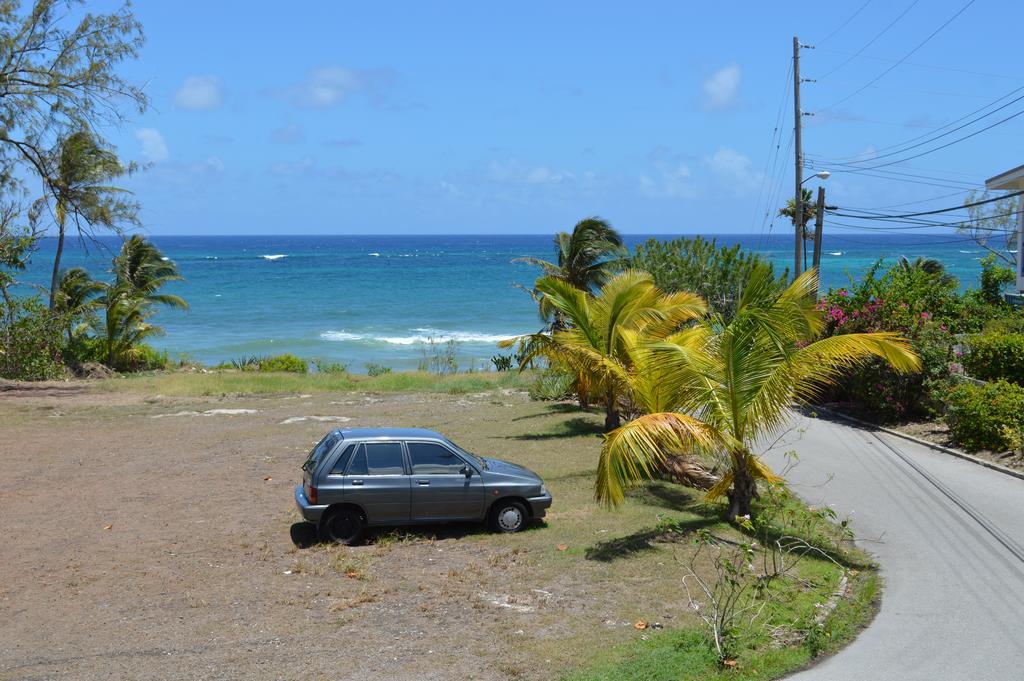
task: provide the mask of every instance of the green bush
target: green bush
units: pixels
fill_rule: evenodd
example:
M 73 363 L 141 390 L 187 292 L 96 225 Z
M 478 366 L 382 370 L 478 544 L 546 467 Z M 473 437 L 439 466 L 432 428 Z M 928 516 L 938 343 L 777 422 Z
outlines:
M 259 372 L 276 372 L 307 373 L 308 369 L 308 365 L 306 361 L 290 353 L 263 358 L 258 361 Z
M 15 380 L 50 380 L 62 377 L 64 372 L 61 350 L 63 342 L 64 317 L 53 315 L 37 296 L 32 298 L 11 299 L 9 309 L 5 304 L 0 322 L 0 377 Z
M 324 360 L 314 359 L 313 364 L 316 369 L 317 373 L 328 374 L 334 374 L 347 373 L 349 363 L 341 362 L 328 362 Z
M 956 386 L 948 393 L 945 419 L 954 441 L 969 451 L 984 449 L 1002 451 L 1019 446 L 1024 426 L 1024 387 L 1002 380 L 982 385 L 964 382 Z
M 498 372 L 511 370 L 513 366 L 513 357 L 510 355 L 497 354 L 490 359 L 496 371 Z
M 694 238 L 682 238 L 667 242 L 651 239 L 637 246 L 630 266 L 650 273 L 659 288 L 667 292 L 688 291 L 698 294 L 707 301 L 712 310 L 728 319 L 733 316 L 738 299 L 738 293 L 754 267 L 763 266 L 773 269 L 771 263 L 759 254 L 742 251 L 738 244 L 732 247 L 718 246 L 715 239 L 708 241 L 698 236 Z M 777 284 L 780 289 L 784 288 L 788 279 L 788 269 L 777 278 Z
M 375 363 L 366 363 L 365 366 L 368 376 L 373 377 L 381 376 L 386 374 L 390 374 L 392 370 L 390 367 Z
M 538 375 L 528 391 L 531 399 L 536 400 L 559 400 L 569 398 L 573 393 L 574 377 L 570 374 L 564 373 L 555 369 L 549 369 Z
M 1003 334 L 990 333 L 971 337 L 968 342 L 969 350 L 960 360 L 969 375 L 982 380 L 994 380 L 1003 379 L 1024 386 L 1024 334 L 1017 333 Z
M 167 351 L 160 351 L 147 344 L 143 343 L 136 346 L 131 359 L 130 369 L 135 371 L 154 370 L 166 369 L 173 364 Z

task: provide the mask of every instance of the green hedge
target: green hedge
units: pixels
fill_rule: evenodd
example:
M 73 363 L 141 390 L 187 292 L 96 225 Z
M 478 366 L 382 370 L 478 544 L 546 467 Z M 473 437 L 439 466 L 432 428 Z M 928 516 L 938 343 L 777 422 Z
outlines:
M 970 376 L 983 380 L 995 380 L 1004 379 L 1024 386 L 1024 334 L 1016 333 L 987 333 L 971 337 L 968 343 L 970 351 L 962 357 L 962 364 Z
M 304 360 L 290 353 L 258 359 L 258 367 L 260 372 L 283 372 L 300 373 L 305 374 L 308 370 L 308 363 Z
M 984 449 L 1003 451 L 1021 446 L 1021 435 L 1024 431 L 1024 387 L 1002 380 L 982 385 L 964 382 L 953 388 L 948 395 L 945 419 L 955 442 L 969 451 Z

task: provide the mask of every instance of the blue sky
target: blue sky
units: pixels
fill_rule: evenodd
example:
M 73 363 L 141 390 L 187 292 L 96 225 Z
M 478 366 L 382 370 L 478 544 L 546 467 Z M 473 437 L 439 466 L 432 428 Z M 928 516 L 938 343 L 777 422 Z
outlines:
M 771 167 L 773 130 L 782 105 L 781 153 L 792 129 L 792 100 L 783 98 L 794 32 L 813 45 L 861 10 L 847 25 L 802 57 L 803 74 L 820 81 L 804 87 L 805 153 L 819 159 L 869 159 L 885 147 L 927 133 L 1024 85 L 1018 45 L 1024 7 L 1012 2 L 977 1 L 896 68 L 872 85 L 828 109 L 886 71 L 965 5 L 965 0 L 807 3 L 342 3 L 179 2 L 139 2 L 136 8 L 148 37 L 139 59 L 122 68 L 152 96 L 152 109 L 108 133 L 123 156 L 149 165 L 127 183 L 143 205 L 143 221 L 151 234 L 430 233 L 552 233 L 590 214 L 602 215 L 625 233 L 761 233 L 765 216 L 793 194 L 792 152 Z M 866 209 L 939 197 L 908 210 L 958 204 L 969 186 L 1024 161 L 1022 117 L 945 149 L 886 169 L 888 178 L 836 172 L 828 181 L 829 203 Z M 115 4 L 91 3 L 94 12 Z

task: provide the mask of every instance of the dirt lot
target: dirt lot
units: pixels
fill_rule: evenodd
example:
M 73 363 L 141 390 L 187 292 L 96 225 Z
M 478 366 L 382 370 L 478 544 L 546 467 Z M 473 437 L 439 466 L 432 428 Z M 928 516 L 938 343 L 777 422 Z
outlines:
M 600 509 L 592 502 L 592 473 L 599 449 L 598 416 L 531 401 L 513 389 L 472 395 L 328 393 L 310 396 L 174 398 L 98 390 L 72 384 L 46 389 L 0 391 L 0 526 L 4 539 L 0 568 L 0 679 L 264 679 L 551 679 L 613 644 L 643 635 L 631 625 L 640 618 L 674 627 L 689 622 L 671 546 L 652 542 L 649 530 L 668 508 L 686 507 L 693 498 L 680 489 L 656 484 L 615 513 Z M 363 547 L 343 548 L 313 543 L 293 506 L 292 493 L 307 448 L 334 424 L 419 426 L 441 430 L 468 449 L 521 462 L 544 476 L 556 500 L 546 524 L 516 535 L 498 537 L 472 525 L 375 534 Z M 672 514 L 697 526 L 713 522 L 695 509 Z

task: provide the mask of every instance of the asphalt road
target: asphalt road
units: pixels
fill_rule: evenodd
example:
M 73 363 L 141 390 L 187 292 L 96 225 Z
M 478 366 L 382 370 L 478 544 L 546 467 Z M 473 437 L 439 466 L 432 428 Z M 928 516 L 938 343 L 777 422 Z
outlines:
M 800 461 L 785 475 L 794 490 L 812 505 L 829 504 L 843 517 L 849 515 L 861 545 L 877 557 L 885 582 L 880 611 L 872 624 L 844 651 L 791 678 L 801 681 L 961 680 L 966 681 L 1024 679 L 1024 481 L 890 435 L 823 420 L 801 418 L 797 425 L 806 429 L 802 434 L 793 432 L 764 457 L 779 471 L 786 465 L 785 450 L 796 450 Z

